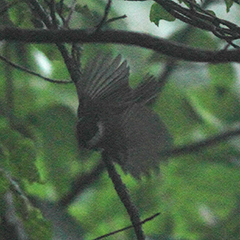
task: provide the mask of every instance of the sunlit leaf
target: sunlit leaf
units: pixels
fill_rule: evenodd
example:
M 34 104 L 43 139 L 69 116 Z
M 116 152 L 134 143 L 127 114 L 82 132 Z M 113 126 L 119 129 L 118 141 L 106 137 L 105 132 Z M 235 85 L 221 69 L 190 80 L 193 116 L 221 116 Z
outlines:
M 150 21 L 155 23 L 158 27 L 159 26 L 159 22 L 160 20 L 173 21 L 175 20 L 175 17 L 174 17 L 168 12 L 160 5 L 156 3 L 154 3 L 151 8 L 150 15 Z
M 226 7 L 226 11 L 229 12 L 232 5 L 233 5 L 234 1 L 232 0 L 225 0 Z

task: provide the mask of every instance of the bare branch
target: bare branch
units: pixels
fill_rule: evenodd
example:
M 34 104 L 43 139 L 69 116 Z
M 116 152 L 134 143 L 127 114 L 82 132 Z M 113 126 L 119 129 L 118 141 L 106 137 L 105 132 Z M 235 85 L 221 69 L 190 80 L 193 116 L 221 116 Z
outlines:
M 94 239 L 92 240 L 99 240 L 107 237 L 118 233 L 129 229 L 134 227 L 132 226 L 132 224 L 131 226 L 126 227 L 115 231 L 101 236 Z M 156 217 L 160 215 L 160 213 L 157 213 L 152 216 L 148 218 L 147 218 L 138 224 L 141 225 L 147 222 L 152 220 Z
M 15 28 L 8 28 L 8 27 L 0 31 L 0 40 L 15 41 L 21 41 L 27 43 L 61 43 L 65 42 L 70 43 L 75 43 L 79 42 L 84 43 L 112 43 L 130 45 L 138 46 L 154 50 L 165 55 L 188 61 L 199 62 L 224 63 L 225 62 L 240 62 L 240 49 L 214 51 L 195 48 L 191 47 L 168 40 L 141 33 L 118 30 L 107 30 L 94 32 L 94 29 L 78 30 L 26 30 Z
M 68 15 L 66 19 L 64 19 L 64 27 L 69 28 L 69 24 L 71 20 L 74 13 L 75 8 L 77 1 L 75 0 L 73 0 L 73 2 L 70 8 L 69 14 Z M 63 17 L 62 18 L 63 20 Z
M 187 145 L 173 148 L 173 149 L 165 151 L 162 154 L 165 156 L 177 156 L 187 154 L 189 154 L 200 151 L 204 148 L 206 148 L 217 144 L 221 142 L 226 141 L 234 137 L 239 136 L 240 136 L 240 129 L 238 128 L 239 129 L 230 130 L 212 137 L 205 139 L 201 141 L 197 142 Z
M 64 45 L 60 42 L 56 41 L 55 43 L 61 53 L 65 63 L 71 76 L 72 81 L 75 82 L 79 80 L 80 78 L 79 69 L 77 68 L 78 64 L 76 65 L 74 60 L 71 57 L 68 52 L 68 51 Z M 48 29 L 54 29 L 54 26 L 51 21 L 51 17 L 49 15 L 45 10 L 40 4 L 37 0 L 27 0 L 27 1 L 32 9 L 33 11 L 37 11 L 37 13 Z M 16 39 L 15 39 L 15 40 L 19 41 Z M 74 43 L 74 41 L 71 42 Z
M 38 14 L 38 15 L 47 27 L 50 29 L 52 28 L 52 23 L 50 17 L 46 12 L 44 8 L 37 2 L 39 1 L 33 0 L 27 0 L 26 2 L 28 3 L 30 7 L 33 12 L 33 13 Z
M 122 181 L 121 178 L 117 172 L 113 163 L 109 158 L 106 152 L 104 151 L 103 150 L 102 157 L 104 163 L 105 163 L 109 176 L 112 181 L 114 185 L 114 187 L 119 197 L 126 209 L 130 218 L 136 234 L 138 240 L 144 240 L 145 238 L 140 224 L 139 223 L 141 222 L 138 210 L 137 209 L 131 200 L 130 196 L 126 187 Z
M 240 38 L 240 29 L 237 25 L 233 23 L 217 17 L 201 7 L 201 6 L 197 4 L 192 1 L 187 1 L 190 5 L 190 9 L 182 7 L 182 6 L 172 1 L 168 0 L 154 0 L 172 15 L 178 19 L 184 22 L 193 26 L 204 30 L 211 31 L 215 36 L 228 42 Z
M 118 17 L 112 18 L 106 21 L 106 23 L 110 23 L 114 21 L 115 21 L 126 18 L 128 16 L 124 15 Z
M 50 11 L 52 22 L 53 25 L 56 30 L 58 27 L 58 26 L 55 13 L 56 13 L 56 5 L 55 0 L 50 0 L 49 5 Z

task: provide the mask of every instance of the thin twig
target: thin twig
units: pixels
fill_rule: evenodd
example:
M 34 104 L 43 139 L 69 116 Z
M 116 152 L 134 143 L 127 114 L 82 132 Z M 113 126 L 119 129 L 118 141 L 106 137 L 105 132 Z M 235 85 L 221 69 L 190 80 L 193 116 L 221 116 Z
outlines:
M 59 10 L 58 14 L 61 15 L 63 11 L 64 4 L 64 0 L 60 0 L 59 5 Z
M 131 226 L 126 227 L 115 231 L 109 233 L 101 236 L 94 239 L 92 240 L 98 240 L 108 237 L 112 235 L 114 235 L 120 232 L 127 230 L 131 228 L 133 228 L 132 224 Z M 152 220 L 156 217 L 160 215 L 160 213 L 157 213 L 152 216 L 148 218 L 147 218 L 138 224 L 141 225 L 142 225 L 147 222 Z
M 108 0 L 108 2 L 105 8 L 105 11 L 103 16 L 99 24 L 96 24 L 98 25 L 94 27 L 96 27 L 96 31 L 99 31 L 106 22 L 107 18 L 108 17 L 111 6 L 112 0 Z
M 74 61 L 69 54 L 67 49 L 64 45 L 64 44 L 55 42 L 59 50 L 62 55 L 64 61 L 70 74 L 72 81 L 75 82 L 79 80 L 80 79 L 80 75 L 79 70 L 76 65 Z M 28 1 L 33 9 L 34 10 L 36 10 L 38 14 L 47 27 L 48 29 L 52 29 L 53 27 L 50 16 L 47 14 L 45 10 L 40 4 L 37 0 L 28 0 Z M 77 0 L 73 0 L 75 1 Z
M 96 32 L 91 29 L 79 30 L 81 29 L 67 30 L 27 30 L 16 28 L 9 28 L 7 27 L 2 30 L 0 28 L 0 40 L 15 41 L 19 41 L 27 43 L 56 43 L 57 45 L 64 42 L 69 43 L 77 42 L 86 43 L 106 43 L 117 44 L 132 45 L 154 50 L 165 55 L 176 58 L 188 61 L 199 62 L 223 63 L 230 62 L 240 62 L 240 49 L 228 50 L 206 50 L 198 48 L 189 47 L 189 46 L 172 41 L 142 33 L 120 30 L 107 30 Z M 68 69 L 71 68 L 73 63 L 69 63 Z
M 58 26 L 55 13 L 56 13 L 56 5 L 55 0 L 50 0 L 49 6 L 50 10 L 51 20 L 52 18 L 52 23 L 55 29 L 59 28 L 58 27 Z
M 172 148 L 174 149 L 167 150 L 162 152 L 162 155 L 171 157 L 172 156 L 179 156 L 181 155 L 194 153 L 200 151 L 204 148 L 206 148 L 217 144 L 221 142 L 226 141 L 232 138 L 240 135 L 240 129 L 234 129 L 236 130 L 231 130 L 217 135 L 203 140 L 198 142 L 196 142 L 188 145 Z
M 74 14 L 75 7 L 77 3 L 77 0 L 73 0 L 73 2 L 70 8 L 70 11 L 65 21 L 64 22 L 64 27 L 69 28 L 69 23 L 71 19 L 73 14 Z
M 2 168 L 0 168 L 0 172 L 1 174 L 3 173 L 8 180 L 11 185 L 11 189 L 13 192 L 18 194 L 23 200 L 25 204 L 26 205 L 32 204 L 31 203 L 28 198 L 28 197 L 24 191 L 23 191 L 18 183 L 11 175 L 11 174 L 4 169 Z
M 34 76 L 36 76 L 45 80 L 52 83 L 65 84 L 72 83 L 72 81 L 67 81 L 52 79 L 45 77 L 38 73 L 32 71 L 24 67 L 20 66 L 16 64 L 4 57 L 0 55 L 0 59 L 2 60 L 13 67 L 21 71 L 23 71 Z
M 71 52 L 71 56 L 73 60 L 74 58 L 74 62 L 75 62 L 78 69 L 81 69 L 81 55 L 82 49 L 80 45 L 80 44 L 73 43 L 72 45 Z
M 127 18 L 127 15 L 123 15 L 118 17 L 112 18 L 106 21 L 106 24 L 116 21 L 122 19 Z
M 60 0 L 60 1 L 56 7 L 56 11 L 61 19 L 63 23 L 64 28 L 66 26 L 65 22 L 65 18 L 64 18 L 63 14 L 64 0 Z
M 175 70 L 176 70 L 177 65 L 177 61 L 172 59 L 167 61 L 161 74 L 158 78 L 157 81 L 159 82 L 158 87 L 157 91 L 156 89 L 156 94 L 158 94 L 159 95 L 163 89 L 165 85 L 166 84 L 169 77 L 173 72 Z
M 47 28 L 51 29 L 52 28 L 52 24 L 50 16 L 46 13 L 45 9 L 40 5 L 38 1 L 34 0 L 28 0 L 26 1 L 30 4 L 31 10 L 32 8 L 33 13 L 37 13 L 37 14 L 41 19 L 47 27 Z

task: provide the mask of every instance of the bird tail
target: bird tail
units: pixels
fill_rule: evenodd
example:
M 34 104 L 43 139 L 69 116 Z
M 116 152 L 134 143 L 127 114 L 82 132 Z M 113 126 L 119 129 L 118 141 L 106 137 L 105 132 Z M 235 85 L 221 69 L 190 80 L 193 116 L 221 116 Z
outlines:
M 123 162 L 119 162 L 125 172 L 129 172 L 133 177 L 139 178 L 143 174 L 145 175 L 150 173 L 151 170 L 155 170 L 158 171 L 159 167 L 160 161 L 165 160 L 161 153 L 168 148 L 171 144 L 171 138 L 164 123 L 160 119 L 158 115 L 152 111 L 141 104 L 135 104 L 125 112 L 122 117 L 122 130 L 126 140 L 126 153 Z

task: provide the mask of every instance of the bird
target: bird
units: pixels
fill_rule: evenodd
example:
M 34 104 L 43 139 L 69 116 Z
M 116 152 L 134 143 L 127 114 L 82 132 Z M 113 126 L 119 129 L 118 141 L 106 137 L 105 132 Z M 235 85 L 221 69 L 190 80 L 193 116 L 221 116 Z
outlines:
M 125 173 L 130 173 L 133 177 L 138 179 L 145 175 L 149 175 L 152 170 L 159 170 L 159 164 L 162 159 L 161 152 L 169 147 L 171 143 L 171 137 L 164 124 L 157 113 L 147 107 L 147 103 L 156 96 L 159 91 L 158 87 L 158 83 L 153 76 L 149 75 L 145 76 L 140 84 L 134 89 L 129 86 L 129 67 L 126 60 L 122 61 L 121 54 L 114 58 L 101 53 L 88 62 L 83 70 L 81 70 L 81 77 L 76 83 L 79 104 L 77 112 L 78 118 L 76 126 L 76 132 L 79 148 L 105 152 L 108 157 L 112 161 L 120 165 Z

